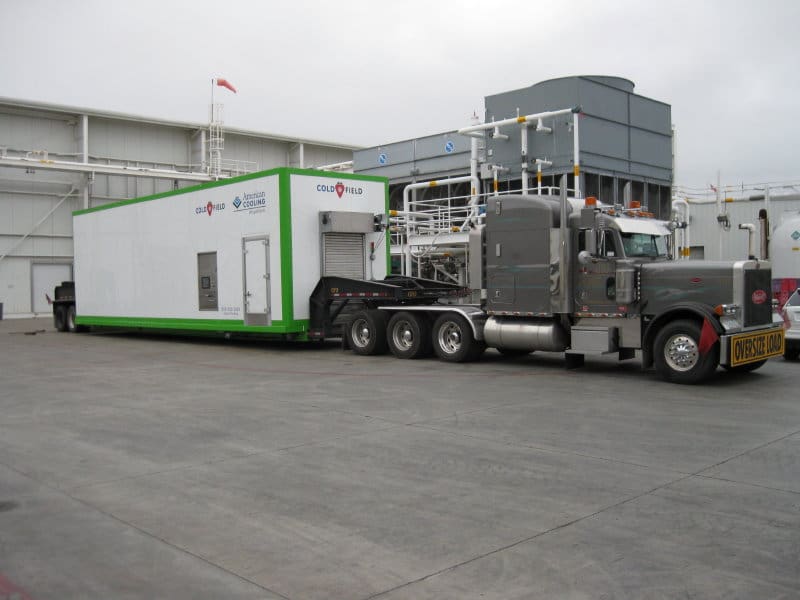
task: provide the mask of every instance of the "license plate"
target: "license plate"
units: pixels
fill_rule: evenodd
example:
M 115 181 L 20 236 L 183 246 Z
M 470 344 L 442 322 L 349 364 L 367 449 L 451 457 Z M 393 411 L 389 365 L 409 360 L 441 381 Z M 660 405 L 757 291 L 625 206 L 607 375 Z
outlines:
M 730 366 L 734 367 L 740 365 L 783 354 L 784 350 L 784 329 L 780 328 L 762 332 L 739 334 L 731 338 L 731 347 Z

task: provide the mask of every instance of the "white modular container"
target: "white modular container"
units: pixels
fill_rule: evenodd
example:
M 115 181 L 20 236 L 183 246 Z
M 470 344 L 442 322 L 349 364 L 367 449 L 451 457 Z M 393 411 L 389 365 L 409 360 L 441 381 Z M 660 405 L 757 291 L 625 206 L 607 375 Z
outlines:
M 770 259 L 772 263 L 773 287 L 773 296 L 778 299 L 779 305 L 783 306 L 793 292 L 800 287 L 800 213 L 785 215 L 778 226 L 771 235 L 770 244 Z
M 381 280 L 389 273 L 388 233 L 374 230 L 372 215 L 388 213 L 387 179 L 376 177 L 281 168 L 175 191 L 74 212 L 76 319 L 78 325 L 272 334 L 304 339 L 308 331 L 309 296 L 322 274 Z

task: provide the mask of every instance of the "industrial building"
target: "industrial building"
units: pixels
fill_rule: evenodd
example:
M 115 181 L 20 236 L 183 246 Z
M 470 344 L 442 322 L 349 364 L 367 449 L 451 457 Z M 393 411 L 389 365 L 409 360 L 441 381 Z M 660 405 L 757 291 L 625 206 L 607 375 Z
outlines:
M 181 122 L 0 97 L 0 302 L 6 315 L 50 314 L 47 296 L 58 282 L 72 278 L 73 251 L 72 236 L 72 211 L 116 201 L 155 194 L 224 177 L 278 167 L 319 167 L 352 160 L 353 146 L 285 137 L 238 129 L 222 129 L 219 122 L 208 124 Z
M 580 76 L 548 80 L 525 88 L 486 96 L 484 122 L 497 122 L 544 111 L 577 110 L 575 114 L 557 116 L 534 123 L 487 130 L 479 140 L 454 131 L 367 148 L 277 136 L 256 132 L 221 128 L 221 119 L 213 118 L 211 123 L 185 123 L 57 105 L 0 98 L 0 300 L 7 315 L 45 314 L 50 312 L 46 295 L 56 282 L 72 278 L 72 211 L 111 202 L 159 193 L 207 181 L 277 167 L 320 167 L 352 161 L 352 172 L 389 178 L 391 208 L 400 208 L 404 189 L 409 183 L 460 177 L 463 182 L 414 191 L 415 199 L 455 197 L 466 203 L 472 190 L 463 180 L 477 166 L 483 200 L 487 194 L 529 190 L 554 192 L 562 175 L 568 175 L 568 188 L 615 203 L 636 199 L 659 218 L 670 218 L 674 156 L 670 105 L 635 93 L 632 81 L 618 77 Z
M 749 255 L 762 256 L 759 214 L 764 210 L 769 213 L 768 226 L 770 237 L 785 220 L 797 217 L 800 212 L 800 194 L 784 188 L 776 188 L 771 191 L 769 201 L 765 197 L 765 190 L 756 193 L 738 194 L 721 192 L 719 201 L 712 199 L 686 199 L 685 205 L 679 198 L 676 204 L 676 216 L 687 223 L 686 229 L 678 231 L 676 242 L 680 247 L 685 247 L 689 258 L 713 260 L 745 260 Z M 750 234 L 750 226 L 754 227 L 754 233 Z
M 569 176 L 568 188 L 575 190 L 575 172 L 579 176 L 578 189 L 607 203 L 622 203 L 626 185 L 630 184 L 630 196 L 660 218 L 669 219 L 673 171 L 673 142 L 670 105 L 634 93 L 634 83 L 624 78 L 603 76 L 574 76 L 544 81 L 526 88 L 490 95 L 485 98 L 485 123 L 498 122 L 530 114 L 573 108 L 580 110 L 579 167 L 575 163 L 576 151 L 572 115 L 556 116 L 534 124 L 515 125 L 489 132 L 479 143 L 477 158 L 484 192 L 491 191 L 496 175 L 499 193 L 538 188 L 534 183 L 540 171 L 542 186 L 553 190 L 562 175 Z M 471 146 L 470 137 L 452 131 L 354 151 L 354 169 L 356 173 L 386 176 L 390 181 L 390 201 L 393 208 L 399 208 L 404 186 L 412 182 L 463 176 L 470 173 Z M 469 195 L 468 182 L 419 192 L 419 199 Z

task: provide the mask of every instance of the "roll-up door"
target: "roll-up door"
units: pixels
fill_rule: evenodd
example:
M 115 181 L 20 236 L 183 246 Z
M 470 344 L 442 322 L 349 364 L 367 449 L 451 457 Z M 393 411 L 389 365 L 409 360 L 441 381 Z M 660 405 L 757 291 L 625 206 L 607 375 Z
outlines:
M 364 252 L 364 234 L 344 233 L 324 233 L 323 238 L 323 276 L 340 276 L 361 279 L 365 279 Z

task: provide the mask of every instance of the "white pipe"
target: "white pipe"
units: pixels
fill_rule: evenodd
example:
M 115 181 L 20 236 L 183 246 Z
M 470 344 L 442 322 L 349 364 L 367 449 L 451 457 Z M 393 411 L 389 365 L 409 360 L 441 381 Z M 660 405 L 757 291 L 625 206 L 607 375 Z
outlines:
M 755 235 L 755 225 L 748 223 L 742 223 L 737 227 L 741 230 L 748 230 L 748 259 L 754 259 L 755 257 L 753 250 L 753 242 Z
M 552 166 L 552 161 L 541 159 L 536 159 L 535 162 L 537 166 L 537 178 L 538 194 L 541 195 L 542 191 L 542 166 L 546 166 L 548 167 Z
M 770 186 L 766 184 L 764 194 L 765 204 L 765 208 L 767 220 L 768 230 L 768 237 L 772 237 L 772 222 L 770 208 L 771 195 L 770 190 Z
M 499 127 L 495 126 L 492 134 L 492 138 L 494 139 L 498 139 L 506 141 L 509 139 L 509 136 L 505 134 L 501 134 L 499 130 Z
M 348 169 L 352 169 L 353 165 L 353 161 L 352 160 L 346 161 L 324 165 L 316 167 L 310 167 L 317 170 L 328 171 L 343 171 Z
M 528 152 L 528 130 L 527 126 L 524 122 L 521 126 L 521 168 L 522 190 L 522 194 L 528 194 L 528 162 L 527 158 Z
M 574 173 L 574 178 L 575 198 L 581 198 L 580 175 L 580 163 L 579 140 L 579 123 L 580 111 L 575 111 L 573 118 L 573 133 L 574 155 L 574 165 L 573 169 Z
M 509 125 L 535 121 L 535 120 L 553 117 L 568 114 L 580 112 L 580 107 L 573 107 L 575 108 L 564 109 L 533 114 L 480 124 L 474 125 L 459 129 L 458 133 L 464 135 L 469 135 L 478 132 L 503 127 Z
M 75 162 L 33 159 L 21 157 L 6 157 L 0 158 L 0 167 L 23 168 L 64 172 L 92 173 L 106 175 L 115 175 L 162 179 L 173 179 L 191 181 L 210 181 L 214 178 L 205 173 L 193 172 L 188 172 L 116 165 L 92 163 L 87 164 Z
M 677 206 L 683 206 L 683 212 L 682 216 L 683 220 L 686 224 L 682 234 L 683 240 L 683 249 L 681 254 L 681 258 L 689 258 L 690 254 L 690 236 L 689 232 L 690 220 L 690 210 L 688 201 L 685 199 L 680 199 L 673 200 L 672 207 L 677 210 Z
M 89 132 L 88 115 L 84 114 L 81 117 L 82 139 L 82 163 L 89 165 L 89 145 L 88 136 Z M 93 179 L 92 174 L 87 174 L 84 176 L 83 195 L 83 210 L 88 209 L 90 205 L 90 186 Z
M 499 183 L 498 172 L 505 172 L 509 169 L 500 165 L 492 165 L 491 170 L 492 168 L 493 174 L 493 195 L 498 197 L 499 193 Z
M 0 257 L 0 262 L 12 253 L 29 237 L 37 230 L 39 226 L 43 223 L 77 190 L 77 186 L 72 186 L 69 192 L 58 201 L 28 232 Z
M 474 182 L 471 188 L 470 204 L 473 205 L 477 204 L 480 192 L 480 188 L 478 174 L 478 163 L 479 139 L 484 139 L 484 134 L 482 131 L 479 136 L 471 135 L 470 144 L 471 142 L 470 165 L 470 176 Z M 478 123 L 479 120 L 477 114 L 474 114 L 472 119 L 473 125 Z

